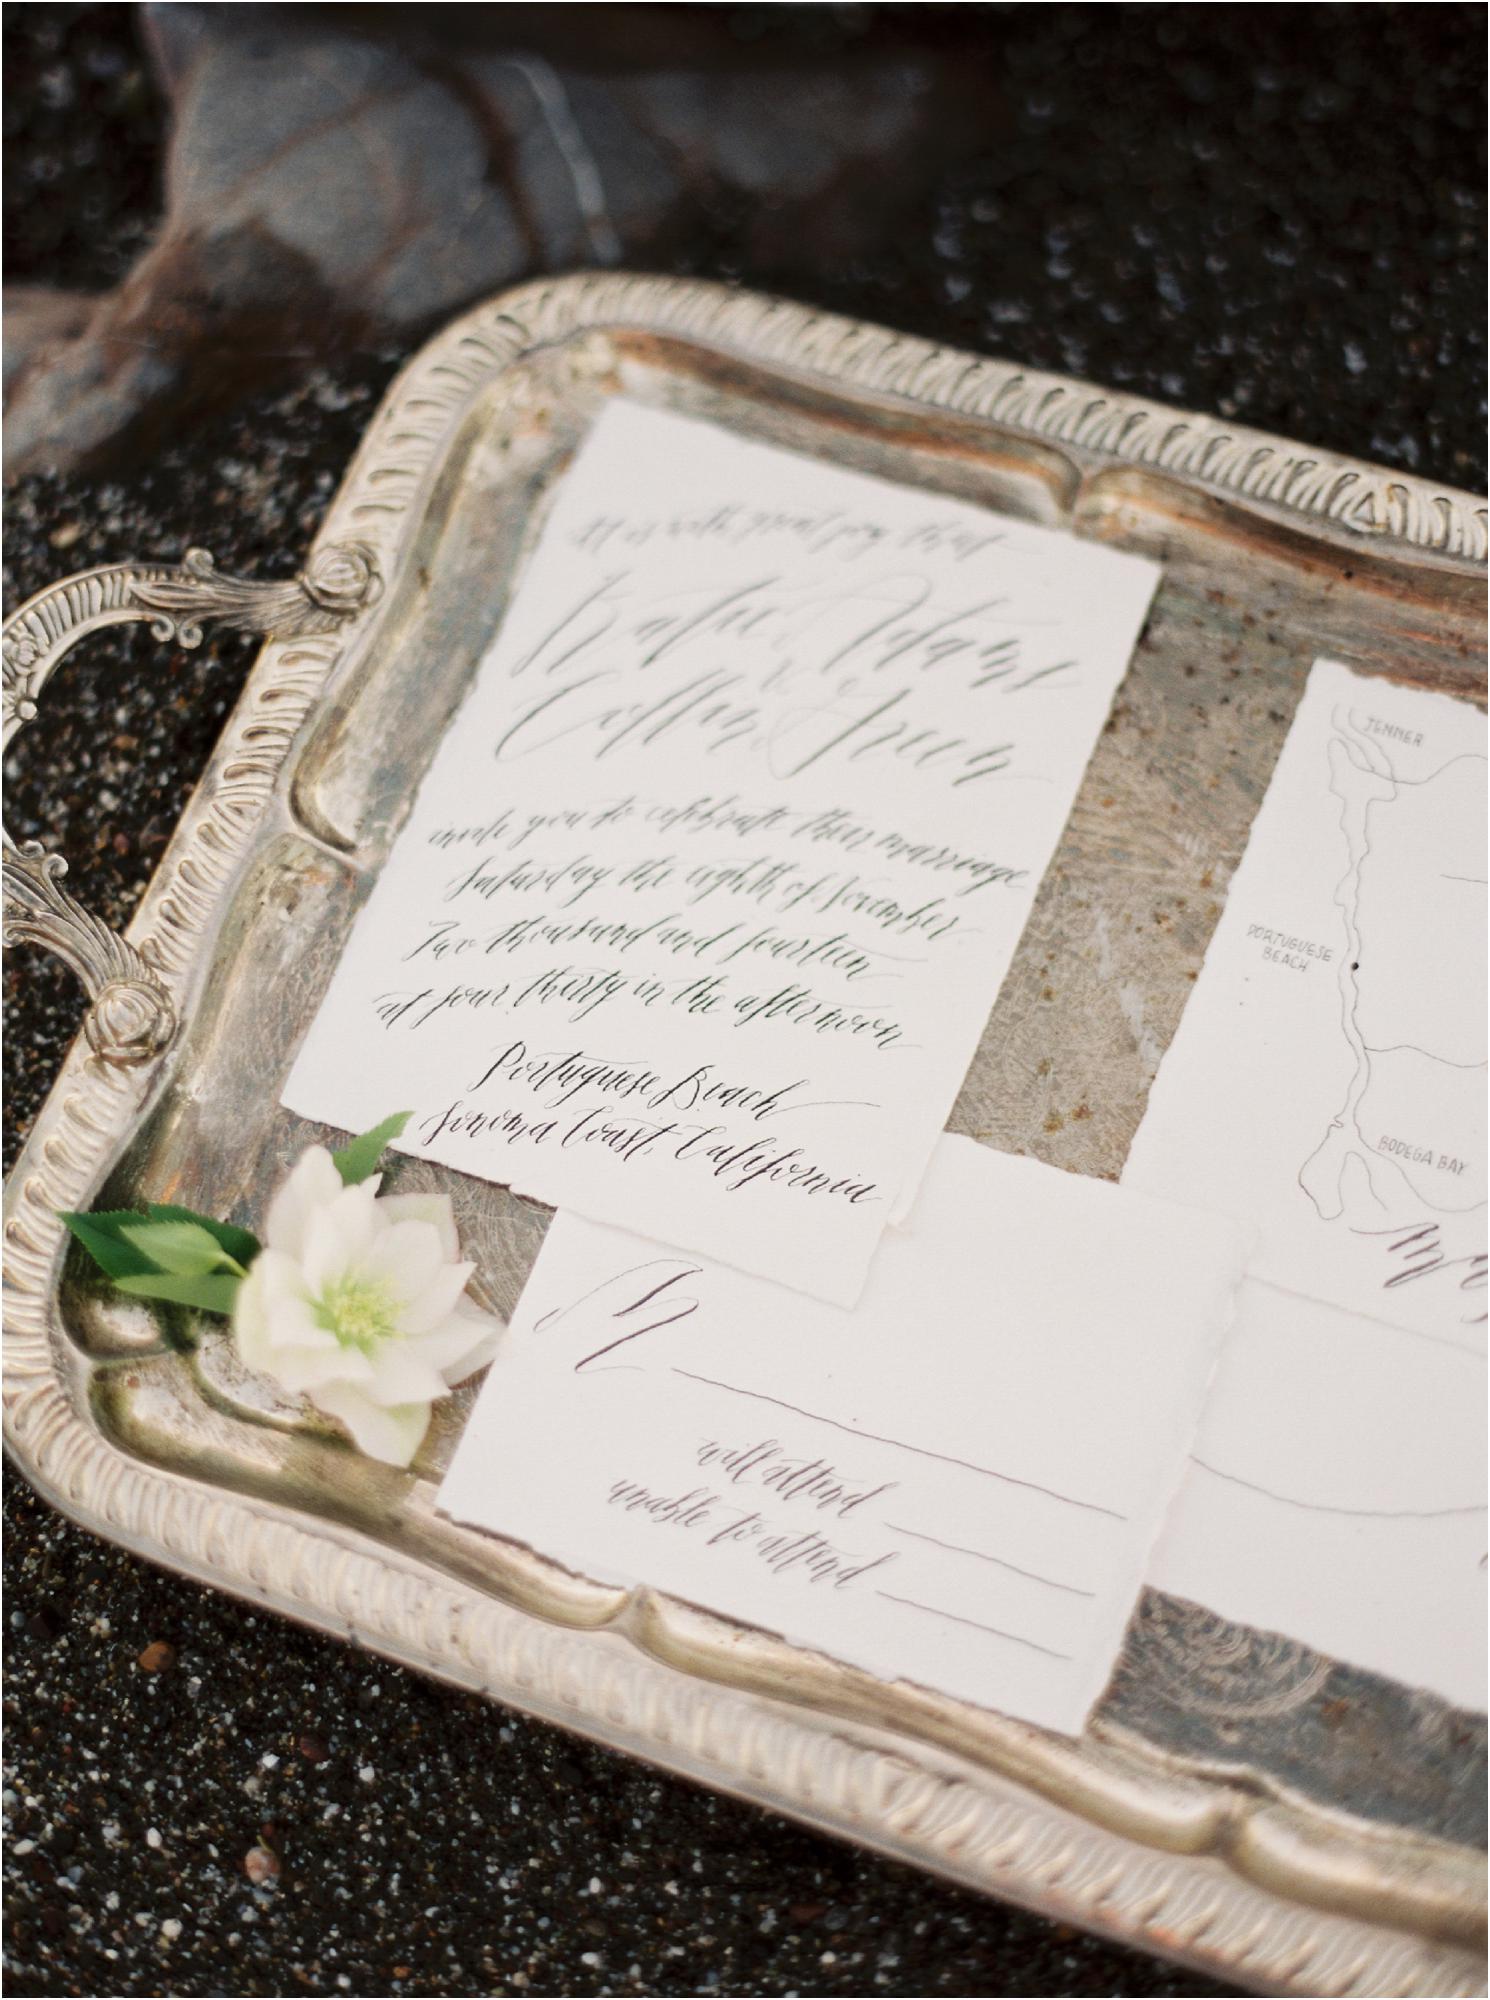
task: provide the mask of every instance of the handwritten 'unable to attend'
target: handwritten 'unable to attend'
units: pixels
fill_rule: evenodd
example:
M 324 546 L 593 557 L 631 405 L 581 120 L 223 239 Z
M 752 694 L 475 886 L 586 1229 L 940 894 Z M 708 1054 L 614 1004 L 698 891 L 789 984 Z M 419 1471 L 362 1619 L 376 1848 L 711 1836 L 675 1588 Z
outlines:
M 498 1532 L 601 1582 L 651 1586 L 880 1674 L 915 1682 L 1058 1729 L 1077 1732 L 1108 1677 L 1162 1512 L 1178 1480 L 1246 1252 L 1244 1236 L 1230 1224 L 948 1137 L 937 1148 L 908 1226 L 885 1237 L 858 1305 L 848 1311 L 562 1213 L 556 1216 L 440 1494 L 440 1508 L 457 1520 Z

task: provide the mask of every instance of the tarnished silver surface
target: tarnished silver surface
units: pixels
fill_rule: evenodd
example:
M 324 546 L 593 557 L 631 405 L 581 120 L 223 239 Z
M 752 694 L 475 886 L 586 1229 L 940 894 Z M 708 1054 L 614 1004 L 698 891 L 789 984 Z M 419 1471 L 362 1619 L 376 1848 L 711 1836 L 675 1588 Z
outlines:
M 784 445 L 1158 557 L 1165 579 L 951 1122 L 985 1142 L 1097 1175 L 1119 1170 L 1315 655 L 1483 699 L 1483 503 L 1324 453 L 706 283 L 602 276 L 535 284 L 492 301 L 441 333 L 388 392 L 330 512 L 317 551 L 357 544 L 388 589 L 357 622 L 268 644 L 128 933 L 183 1021 L 175 1044 L 126 1069 L 75 1046 L 7 1187 L 6 1435 L 37 1487 L 81 1522 L 155 1560 L 712 1784 L 965 1882 L 1268 1991 L 1445 1995 L 1483 1991 L 1485 1720 L 1152 1592 L 1143 1600 L 1109 1691 L 1077 1744 L 838 1664 L 653 1594 L 604 1588 L 435 1514 L 436 1487 L 472 1392 L 451 1399 L 410 1474 L 372 1464 L 253 1391 L 216 1337 L 189 1361 L 158 1346 L 148 1317 L 107 1299 L 65 1255 L 56 1208 L 167 1198 L 252 1222 L 283 1167 L 317 1130 L 276 1107 L 284 1074 L 443 728 L 494 628 L 569 456 L 604 397 L 620 391 Z M 400 1160 L 399 1184 L 446 1186 L 490 1303 L 510 1310 L 542 1237 L 545 1211 L 486 1184 Z
M 220 574 L 209 551 L 189 548 L 179 567 L 125 563 L 74 575 L 38 593 L 6 620 L 3 630 L 3 682 L 0 686 L 0 749 L 35 716 L 42 687 L 69 650 L 89 634 L 120 623 L 148 622 L 155 638 L 194 649 L 208 621 L 285 640 L 305 633 L 333 631 L 376 601 L 382 587 L 375 560 L 364 543 L 322 546 L 306 570 L 289 581 L 252 582 Z M 33 841 L 18 845 L 1 832 L 3 846 L 4 942 L 42 944 L 68 963 L 91 999 L 83 1030 L 95 1055 L 122 1067 L 148 1062 L 167 1049 L 178 1028 L 174 999 L 144 950 L 137 950 L 87 911 L 61 884 L 67 861 Z

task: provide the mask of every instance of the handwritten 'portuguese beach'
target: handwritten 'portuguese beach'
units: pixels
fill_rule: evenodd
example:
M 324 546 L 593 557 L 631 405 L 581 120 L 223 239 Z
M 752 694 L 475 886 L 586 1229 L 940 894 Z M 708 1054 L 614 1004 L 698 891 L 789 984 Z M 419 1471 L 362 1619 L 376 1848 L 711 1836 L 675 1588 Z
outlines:
M 857 1295 L 882 1228 L 911 1198 L 971 1058 L 1143 621 L 1158 572 L 1145 561 L 622 401 L 609 404 L 569 467 L 511 604 L 357 926 L 284 1092 L 292 1110 L 357 1130 L 398 1104 L 416 1108 L 401 1147 L 601 1221 L 644 1232 L 845 1304 Z

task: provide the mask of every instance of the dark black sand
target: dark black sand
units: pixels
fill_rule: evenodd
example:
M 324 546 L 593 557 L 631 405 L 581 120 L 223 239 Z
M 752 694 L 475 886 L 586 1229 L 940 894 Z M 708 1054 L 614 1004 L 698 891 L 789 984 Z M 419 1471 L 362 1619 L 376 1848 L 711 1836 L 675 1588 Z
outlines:
M 1200 1994 L 1224 1989 L 826 1842 L 168 1578 L 68 1527 L 7 1473 L 5 1806 L 8 1991 L 13 1994 L 577 1993 Z M 709 216 L 674 266 L 776 287 L 869 318 L 1229 416 L 1461 485 L 1483 486 L 1483 21 L 1476 6 L 1050 7 L 954 9 L 938 33 L 1000 38 L 1013 135 L 934 190 L 916 227 L 863 266 L 802 277 L 746 265 L 739 217 Z M 107 480 L 29 481 L 9 502 L 6 605 L 72 568 L 208 542 L 225 567 L 260 573 L 293 568 L 400 352 L 346 359 L 187 436 L 143 468 Z M 164 653 L 142 631 L 94 643 L 48 690 L 45 738 L 23 739 L 8 809 L 12 831 L 57 836 L 86 900 L 117 922 L 127 914 L 234 698 L 252 650 L 235 639 Z M 162 108 L 132 42 L 127 8 L 8 8 L 4 199 L 10 281 L 112 284 L 148 236 L 156 203 Z M 66 975 L 19 952 L 6 972 L 10 1157 L 78 1022 Z M 243 1865 L 256 1846 L 280 1861 L 272 1886 L 252 1886 Z M 839 33 L 876 33 L 872 9 L 840 10 Z M 174 1663 L 150 1674 L 137 1656 L 163 1640 Z M 768 10 L 738 9 L 743 34 Z

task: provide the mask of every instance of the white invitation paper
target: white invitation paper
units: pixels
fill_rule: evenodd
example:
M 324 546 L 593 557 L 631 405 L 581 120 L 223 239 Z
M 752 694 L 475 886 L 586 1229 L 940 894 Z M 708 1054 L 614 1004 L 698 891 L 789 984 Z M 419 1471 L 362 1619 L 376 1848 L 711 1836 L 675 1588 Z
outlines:
M 885 1235 L 858 1307 L 848 1311 L 562 1212 L 556 1217 L 460 1443 L 438 1503 L 454 1519 L 502 1534 L 602 1583 L 651 1586 L 893 1680 L 904 1680 L 1075 1734 L 1107 1682 L 1164 1510 L 1180 1476 L 1248 1246 L 1235 1226 L 953 1137 L 937 1145 L 908 1229 Z
M 963 1078 L 1144 619 L 1159 571 L 1146 561 L 623 401 L 606 407 L 563 480 L 514 598 L 355 931 L 284 1092 L 292 1110 L 350 1130 L 412 1105 L 401 1148 L 615 1225 L 650 1234 L 842 1304 L 853 1301 L 886 1221 L 906 1209 Z
M 1257 1629 L 1287 1633 L 1326 1654 L 1483 1712 L 1486 1705 L 1486 1383 L 1483 1357 L 1248 1280 L 1203 1417 L 1190 1470 L 1163 1530 L 1147 1580 Z
M 1479 1709 L 1485 1705 L 1485 722 L 1469 705 L 1316 662 L 1174 1043 L 1163 1061 L 1122 1179 L 1125 1185 L 1227 1211 L 1258 1228 L 1257 1246 L 1187 1474 L 1156 1550 L 1149 1582 L 1255 1628 L 1286 1633 L 1328 1655 Z
M 1161 1066 L 1123 1176 L 1125 1185 L 1231 1214 L 1260 1227 L 1253 1275 L 1301 1295 L 1484 1353 L 1486 1300 L 1486 1057 L 1485 718 L 1468 704 L 1316 662 L 1179 1029 Z

